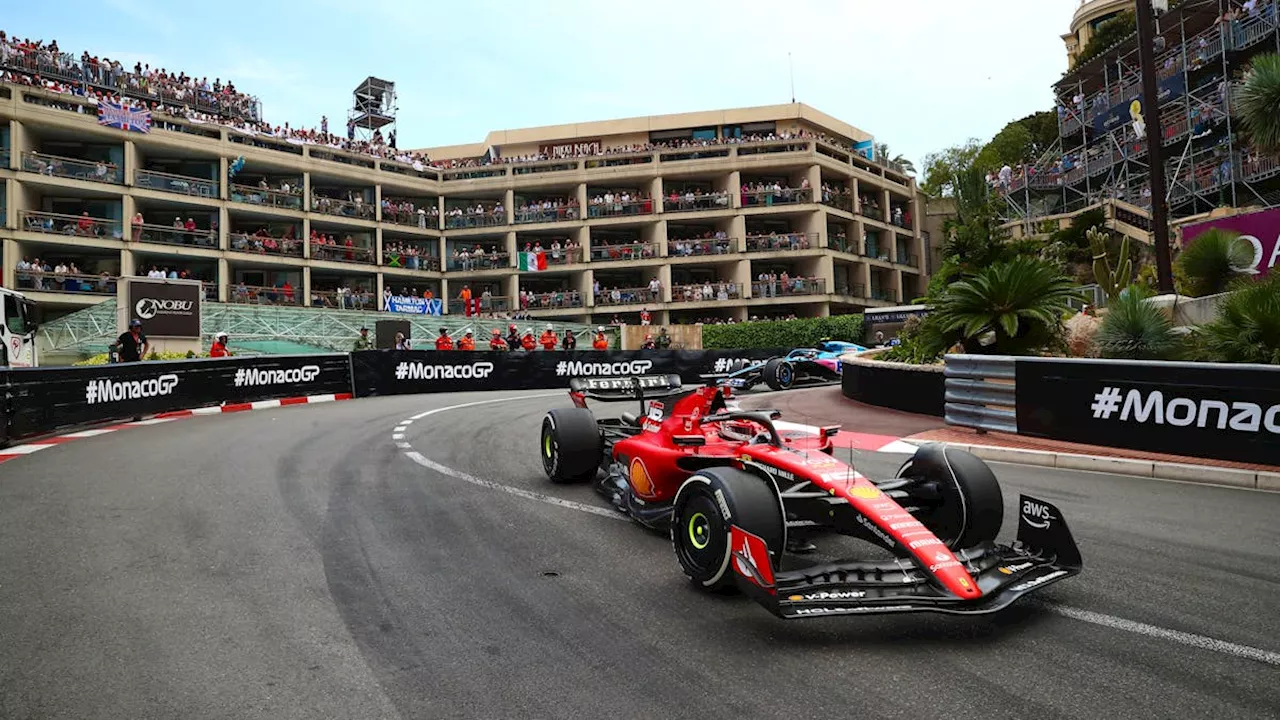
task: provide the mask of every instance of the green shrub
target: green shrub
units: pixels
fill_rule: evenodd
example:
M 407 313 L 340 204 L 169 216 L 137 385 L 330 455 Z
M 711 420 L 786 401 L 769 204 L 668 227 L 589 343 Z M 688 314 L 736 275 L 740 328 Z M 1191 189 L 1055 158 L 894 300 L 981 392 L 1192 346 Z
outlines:
M 801 348 L 814 347 L 822 340 L 827 339 L 863 344 L 863 315 L 844 315 L 827 317 L 703 326 L 703 347 L 709 349 Z
M 1199 327 L 1200 356 L 1207 360 L 1280 365 L 1280 274 L 1274 272 L 1262 281 L 1239 281 L 1232 293 L 1221 300 L 1216 320 Z
M 941 360 L 947 346 L 947 340 L 935 321 L 928 316 L 923 319 L 917 316 L 907 318 L 897 336 L 899 343 L 877 357 L 881 360 L 923 365 L 935 364 Z
M 1172 323 L 1161 310 L 1147 301 L 1151 292 L 1137 285 L 1128 288 L 1109 304 L 1107 313 L 1103 318 L 1095 340 L 1102 357 L 1118 359 L 1143 360 L 1168 360 L 1177 355 L 1183 341 L 1174 333 Z

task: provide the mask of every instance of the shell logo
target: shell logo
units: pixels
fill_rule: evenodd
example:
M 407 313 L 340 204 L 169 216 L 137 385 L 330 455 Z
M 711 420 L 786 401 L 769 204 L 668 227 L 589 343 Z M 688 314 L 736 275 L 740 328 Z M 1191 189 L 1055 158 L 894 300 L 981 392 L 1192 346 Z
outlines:
M 881 493 L 877 488 L 863 485 L 853 487 L 849 491 L 849 495 L 862 499 L 875 499 L 880 497 Z
M 653 482 L 642 461 L 638 457 L 632 459 L 629 468 L 629 480 L 634 492 L 638 495 L 647 497 L 653 495 Z

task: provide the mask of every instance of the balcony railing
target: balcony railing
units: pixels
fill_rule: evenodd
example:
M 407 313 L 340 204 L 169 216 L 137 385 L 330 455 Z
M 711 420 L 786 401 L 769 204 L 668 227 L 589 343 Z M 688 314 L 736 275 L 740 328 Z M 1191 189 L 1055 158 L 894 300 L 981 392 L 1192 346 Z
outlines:
M 216 232 L 211 230 L 201 230 L 187 231 L 186 228 L 136 223 L 130 225 L 130 241 L 135 242 L 210 248 L 218 248 L 218 238 Z
M 230 249 L 234 251 L 297 258 L 303 257 L 305 244 L 303 240 L 294 238 L 278 238 L 246 233 L 230 233 Z
M 519 207 L 514 210 L 514 223 L 519 224 L 558 222 L 579 220 L 578 208 L 574 204 L 548 209 L 543 209 L 539 207 Z
M 374 264 L 374 254 L 373 249 L 368 247 L 320 244 L 313 244 L 311 248 L 311 258 L 317 260 L 363 264 Z
M 384 250 L 383 263 L 384 267 L 403 268 L 412 270 L 439 271 L 441 266 L 439 257 L 430 253 L 409 254 L 394 250 Z
M 220 196 L 217 181 L 146 170 L 136 170 L 135 175 L 135 184 L 139 188 L 212 199 L 216 199 Z
M 301 287 L 274 287 L 247 285 L 242 283 L 232 284 L 229 289 L 228 302 L 238 304 L 298 306 L 303 305 L 304 295 Z
M 813 295 L 824 294 L 828 291 L 826 279 L 818 278 L 791 277 L 784 282 L 780 279 L 776 282 L 764 282 L 756 281 L 752 283 L 752 295 L 756 298 Z
M 842 285 L 837 287 L 837 293 L 844 296 L 862 299 L 867 299 L 865 286 L 860 284 L 851 284 L 849 285 Z
M 741 298 L 741 292 L 736 283 L 717 281 L 708 283 L 675 284 L 672 288 L 671 302 L 696 302 L 723 301 Z
M 563 288 L 549 291 L 529 290 L 525 296 L 527 300 L 521 302 L 522 309 L 533 310 L 545 310 L 569 308 L 580 308 L 584 306 L 584 299 L 581 293 L 575 290 L 567 290 Z
M 512 307 L 512 298 L 504 296 L 482 295 L 477 298 L 473 298 L 473 302 L 479 300 L 481 314 L 489 314 L 499 312 L 509 312 Z M 465 315 L 467 310 L 466 304 L 462 299 L 456 298 L 448 301 L 448 310 L 449 314 Z M 480 341 L 478 329 L 476 333 L 478 347 Z M 487 334 L 483 339 L 487 344 L 488 338 Z M 455 336 L 455 344 L 457 339 Z
M 265 189 L 250 186 L 231 184 L 230 189 L 230 201 L 293 210 L 302 210 L 301 188 L 296 188 L 287 193 L 279 190 Z
M 830 248 L 843 253 L 856 256 L 861 256 L 860 248 L 857 243 L 844 236 L 830 236 L 828 241 Z
M 788 233 L 784 234 L 754 235 L 746 237 L 746 244 L 747 252 L 765 252 L 805 250 L 817 247 L 817 234 Z
M 122 239 L 120 220 L 115 220 L 72 215 L 19 210 L 19 230 L 42 233 L 84 237 L 90 237 Z
M 593 262 L 606 262 L 638 260 L 658 257 L 659 249 L 656 243 L 636 243 L 632 244 L 591 246 L 590 257 Z
M 812 201 L 812 194 L 809 188 L 783 188 L 779 190 L 766 190 L 741 193 L 742 207 L 749 208 L 808 203 Z
M 906 220 L 905 215 L 899 215 L 895 212 L 890 218 L 889 223 L 897 227 L 909 230 L 913 230 L 912 224 Z
M 9 169 L 10 164 L 11 152 L 10 148 L 0 148 L 0 169 Z
M 822 190 L 822 204 L 847 212 L 852 213 L 854 204 L 852 195 Z
M 666 197 L 663 202 L 663 210 L 667 213 L 704 211 L 729 209 L 731 205 L 729 194 L 721 192 L 695 195 L 690 194 L 680 195 L 674 198 L 670 196 Z
M 341 293 L 336 290 L 324 289 L 313 289 L 311 293 L 311 306 L 343 310 L 378 310 L 378 301 L 372 292 L 365 290 L 350 291 Z
M 49 155 L 37 152 L 24 152 L 23 157 L 23 170 L 48 176 L 111 184 L 123 184 L 123 171 L 113 164 Z
M 896 290 L 873 287 L 870 293 L 870 299 L 879 301 L 896 302 L 898 301 L 898 295 Z
M 388 223 L 406 227 L 439 230 L 439 214 L 437 209 L 433 207 L 430 211 L 420 209 L 415 211 L 404 211 L 383 208 L 382 221 Z
M 653 199 L 642 199 L 623 203 L 619 201 L 609 202 L 591 203 L 588 207 L 588 218 L 597 218 L 644 215 L 653 213 Z
M 376 208 L 372 203 L 356 202 L 312 195 L 311 207 L 314 212 L 332 216 L 353 218 L 371 221 L 375 219 Z
M 499 207 L 484 213 L 445 214 L 445 227 L 449 229 L 460 229 L 501 226 L 506 224 L 505 211 Z
M 917 256 L 913 254 L 906 253 L 899 251 L 896 262 L 901 265 L 905 265 L 914 268 L 919 266 L 919 260 Z
M 737 243 L 735 238 L 695 238 L 691 239 L 668 239 L 668 256 L 673 258 L 732 254 L 737 252 Z
M 24 270 L 16 270 L 16 280 L 18 289 L 51 292 L 100 295 L 112 295 L 116 293 L 117 276 L 106 274 L 100 275 L 59 273 Z
M 652 293 L 648 287 L 640 287 L 636 288 L 605 288 L 595 295 L 595 306 L 642 304 L 656 304 L 661 302 L 661 295 Z
M 581 248 L 577 247 L 570 248 L 550 249 L 546 251 L 546 257 L 548 265 L 566 265 L 578 263 L 582 261 L 582 253 Z
M 884 222 L 885 216 L 883 211 L 880 207 L 864 202 L 860 202 L 858 208 L 857 213 L 865 217 Z
M 479 271 L 486 270 L 507 269 L 511 267 L 509 254 L 504 252 L 473 255 L 468 257 L 452 256 L 448 258 L 447 271 Z

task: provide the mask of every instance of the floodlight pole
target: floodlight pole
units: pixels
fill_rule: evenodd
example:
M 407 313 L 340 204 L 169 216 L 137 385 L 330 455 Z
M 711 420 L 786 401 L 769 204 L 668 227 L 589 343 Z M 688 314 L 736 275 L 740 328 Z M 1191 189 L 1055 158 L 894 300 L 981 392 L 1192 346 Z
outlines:
M 1137 0 L 1136 4 L 1138 44 L 1143 90 L 1143 108 L 1149 166 L 1149 179 L 1152 205 L 1151 212 L 1157 269 L 1158 287 L 1161 294 L 1174 293 L 1164 170 L 1164 165 L 1157 76 L 1155 65 L 1153 13 L 1151 0 Z

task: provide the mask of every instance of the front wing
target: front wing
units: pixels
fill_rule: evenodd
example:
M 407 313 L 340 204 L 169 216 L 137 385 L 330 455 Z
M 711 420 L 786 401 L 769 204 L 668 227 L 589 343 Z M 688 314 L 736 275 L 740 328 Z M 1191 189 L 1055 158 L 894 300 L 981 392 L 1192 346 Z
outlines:
M 733 568 L 740 589 L 778 617 L 786 619 L 843 615 L 858 615 L 915 612 L 936 612 L 954 614 L 989 614 L 1005 608 L 1025 595 L 1077 574 L 1083 569 L 1079 551 L 1057 507 L 1040 500 L 1022 496 L 1019 506 L 1023 508 L 1028 500 L 1048 513 L 1035 519 L 1021 513 L 1017 541 L 1012 545 L 988 544 L 955 552 L 955 557 L 964 564 L 983 594 L 977 599 L 962 599 L 944 588 L 928 570 L 905 558 L 887 562 L 829 564 L 792 571 L 776 570 L 770 550 L 761 538 L 735 525 L 731 529 Z

